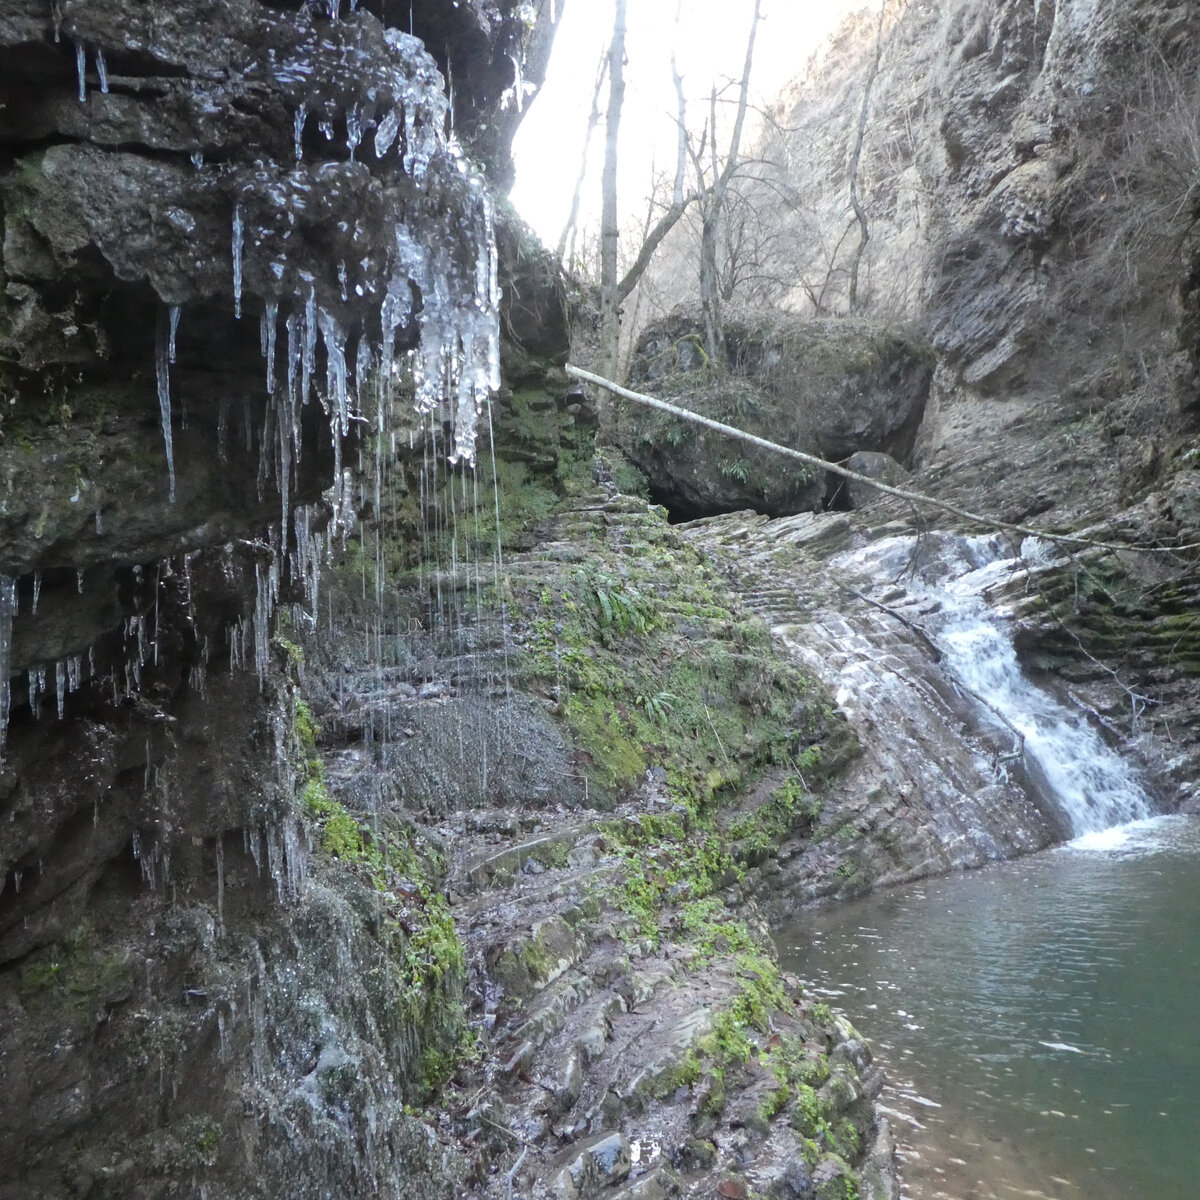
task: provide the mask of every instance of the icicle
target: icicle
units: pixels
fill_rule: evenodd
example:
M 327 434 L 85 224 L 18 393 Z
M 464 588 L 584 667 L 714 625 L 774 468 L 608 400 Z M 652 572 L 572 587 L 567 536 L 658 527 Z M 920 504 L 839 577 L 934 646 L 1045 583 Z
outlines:
M 335 433 L 339 432 L 343 437 L 349 433 L 349 413 L 347 393 L 347 375 L 344 349 L 345 345 L 345 334 L 330 313 L 323 308 L 318 311 L 318 322 L 327 357 L 327 388 L 332 407 L 331 416 L 336 421 Z
M 84 573 L 83 569 L 77 569 L 77 594 L 83 594 L 84 588 Z
M 397 103 L 392 109 L 380 122 L 376 131 L 374 144 L 376 157 L 383 158 L 390 149 L 397 136 L 403 116 L 403 107 Z
M 180 305 L 169 305 L 169 318 L 168 362 L 173 365 L 176 361 L 176 342 L 181 310 Z
M 356 151 L 361 141 L 363 130 L 360 110 L 358 104 L 352 104 L 347 110 L 346 114 L 347 136 L 347 145 L 351 161 L 354 161 Z
M 336 21 L 339 19 L 340 9 L 340 0 L 328 0 L 328 7 L 331 20 Z
M 96 48 L 95 53 L 96 65 L 99 78 L 100 90 L 102 94 L 108 94 L 109 90 L 109 85 L 106 62 L 102 48 Z
M 195 169 L 199 170 L 203 168 L 204 162 L 203 152 L 198 149 L 193 149 L 190 155 L 190 159 Z
M 168 348 L 160 325 L 156 342 L 156 377 L 165 455 L 167 463 L 169 484 L 168 497 L 171 503 L 175 503 L 175 473 L 173 449 Z
M 65 714 L 66 674 L 65 663 L 61 660 L 57 660 L 55 664 L 57 708 L 59 721 L 63 719 Z
M 78 99 L 80 103 L 86 103 L 86 45 L 80 41 L 76 46 L 76 59 L 78 83 Z
M 301 349 L 303 316 L 292 313 L 285 322 L 288 344 L 288 367 L 286 379 L 287 409 L 290 416 L 291 426 L 293 461 L 296 466 L 300 464 L 302 444 L 302 406 L 307 396 L 299 388 L 304 379 L 303 355 Z
M 241 206 L 235 204 L 232 226 L 232 252 L 235 317 L 240 319 L 241 315 L 243 237 L 243 220 Z
M 347 271 L 345 261 L 341 260 L 338 264 L 337 271 L 337 275 L 339 282 L 341 298 L 343 303 L 348 302 L 347 283 Z
M 266 333 L 264 351 L 267 363 L 267 374 L 266 389 L 269 396 L 274 390 L 275 360 L 278 316 L 278 299 L 272 299 L 265 302 L 264 320 L 266 325 Z
M 218 924 L 223 930 L 224 920 L 223 912 L 224 892 L 224 859 L 223 838 L 222 834 L 218 833 L 216 840 L 217 901 L 218 917 Z
M 355 386 L 357 405 L 360 413 L 366 411 L 366 396 L 373 363 L 373 356 L 368 339 L 365 335 L 359 338 L 355 360 Z M 378 408 L 378 431 L 382 432 L 383 403 Z
M 256 603 L 253 621 L 255 665 L 260 691 L 264 688 L 270 664 L 270 633 L 271 619 L 278 596 L 278 568 L 274 559 L 265 571 L 262 562 L 256 563 Z
M 404 135 L 405 141 L 404 148 L 403 169 L 406 174 L 415 179 L 424 172 L 417 172 L 414 167 L 416 159 L 416 128 L 414 107 L 411 103 L 404 108 Z
M 518 113 L 523 112 L 524 92 L 524 83 L 522 75 L 522 65 L 518 55 L 509 54 L 514 66 L 514 82 L 513 86 L 516 108 Z
M 28 671 L 29 691 L 29 700 L 31 712 L 35 720 L 40 718 L 40 707 L 39 696 L 44 695 L 46 691 L 46 671 L 44 666 L 30 667 Z
M 315 287 L 309 282 L 308 294 L 305 301 L 303 350 L 301 362 L 302 367 L 300 395 L 299 399 L 301 405 L 307 402 L 311 378 L 315 370 L 315 353 L 317 330 Z
M 10 677 L 12 641 L 12 623 L 17 611 L 16 579 L 7 575 L 0 575 L 0 753 L 3 752 L 9 717 L 11 694 Z
M 36 614 L 39 602 L 42 579 L 41 571 L 34 571 L 33 579 L 32 612 Z
M 305 106 L 302 102 L 294 114 L 294 148 L 296 161 L 300 162 L 302 158 L 302 138 L 307 115 Z

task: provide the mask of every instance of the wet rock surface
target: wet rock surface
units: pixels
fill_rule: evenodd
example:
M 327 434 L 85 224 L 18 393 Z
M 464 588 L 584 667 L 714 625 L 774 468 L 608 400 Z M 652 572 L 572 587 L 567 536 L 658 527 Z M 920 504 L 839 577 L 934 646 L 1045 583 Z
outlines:
M 312 734 L 295 694 L 296 644 L 274 625 L 279 606 L 312 622 L 328 525 L 353 514 L 326 490 L 358 456 L 360 427 L 390 418 L 392 396 L 373 385 L 418 347 L 438 398 L 454 388 L 446 421 L 470 417 L 479 389 L 497 381 L 499 296 L 488 189 L 454 142 L 443 66 L 461 68 L 455 117 L 476 158 L 504 177 L 517 106 L 500 107 L 519 70 L 534 88 L 550 27 L 511 4 L 406 5 L 403 31 L 377 6 L 77 2 L 5 5 L 0 17 L 0 490 L 0 722 L 7 725 L 1 773 L 0 1072 L 13 1083 L 0 1103 L 0 1190 L 9 1197 L 100 1196 L 452 1195 L 465 1175 L 462 1160 L 410 1114 L 431 1056 L 454 1053 L 461 976 L 436 898 L 438 858 L 423 845 L 389 869 L 399 908 L 386 929 L 365 880 L 314 860 L 302 801 Z M 410 412 L 419 389 L 409 373 L 396 397 L 396 412 Z M 452 338 L 466 374 L 439 361 Z
M 777 825 L 806 829 L 812 813 L 786 763 L 771 764 L 775 692 L 783 701 L 800 677 L 769 678 L 776 651 L 756 632 L 724 675 L 705 668 L 747 619 L 719 582 L 646 503 L 605 490 L 567 501 L 540 525 L 531 547 L 504 556 L 505 617 L 473 618 L 473 567 L 442 576 L 400 601 L 426 614 L 403 639 L 406 647 L 380 695 L 377 666 L 357 656 L 353 641 L 305 640 L 307 679 L 329 791 L 364 827 L 398 814 L 447 853 L 446 888 L 467 964 L 466 1003 L 480 1048 L 438 1091 L 439 1133 L 465 1148 L 471 1196 L 641 1199 L 761 1193 L 789 1200 L 852 1183 L 864 1196 L 894 1195 L 890 1131 L 872 1109 L 882 1078 L 852 1028 L 779 974 L 751 881 L 761 873 L 763 831 Z M 826 747 L 830 774 L 845 760 L 836 718 L 810 722 L 787 699 L 779 730 L 800 724 Z M 416 787 L 403 751 L 427 738 L 446 787 Z M 693 660 L 708 679 L 700 709 L 679 674 Z M 481 711 L 494 726 L 485 778 L 474 723 Z M 540 725 L 558 729 L 528 761 Z M 712 728 L 686 732 L 707 703 Z M 443 647 L 436 660 L 418 652 L 426 641 Z M 678 755 L 651 743 L 681 737 Z M 420 662 L 432 663 L 438 675 L 422 683 Z M 347 711 L 361 714 L 351 729 L 340 723 Z M 388 728 L 399 734 L 390 758 Z M 588 706 L 606 713 L 597 726 Z
M 804 515 L 772 521 L 756 514 L 742 513 L 684 525 L 683 536 L 720 562 L 747 605 L 767 622 L 782 647 L 831 690 L 863 749 L 830 790 L 810 836 L 780 846 L 774 865 L 756 878 L 757 894 L 774 919 L 783 919 L 806 904 L 1027 853 L 1061 839 L 1065 832 L 1059 816 L 1028 796 L 1005 762 L 1012 749 L 1012 734 L 982 726 L 971 701 L 940 666 L 941 653 L 922 628 L 923 617 L 937 608 L 927 599 L 906 597 L 903 579 L 878 579 L 830 569 L 829 560 L 854 544 L 855 528 L 845 515 Z M 871 603 L 871 596 L 886 596 L 887 604 Z

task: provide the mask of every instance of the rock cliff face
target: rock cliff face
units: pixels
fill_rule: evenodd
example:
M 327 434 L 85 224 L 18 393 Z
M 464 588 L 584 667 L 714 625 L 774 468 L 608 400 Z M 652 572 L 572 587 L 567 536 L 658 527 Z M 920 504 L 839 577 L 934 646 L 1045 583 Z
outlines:
M 939 360 L 916 452 L 919 484 L 979 511 L 1114 534 L 1117 542 L 1165 546 L 1195 543 L 1197 528 L 1186 497 L 1195 492 L 1196 387 L 1191 342 L 1195 306 L 1188 284 L 1200 164 L 1194 152 L 1200 16 L 1193 5 L 1160 0 L 1134 4 L 916 6 L 895 26 L 890 82 L 879 98 L 880 143 L 901 133 L 888 113 L 903 113 L 914 131 L 904 176 L 923 196 L 926 238 L 924 299 Z M 1195 699 L 1191 642 L 1168 631 L 1186 626 L 1196 595 L 1189 555 L 1100 553 L 1072 563 L 1028 599 L 1022 643 L 1033 668 L 1058 672 L 1060 687 L 1072 692 L 1132 744 L 1150 730 L 1162 741 L 1146 745 L 1153 763 L 1170 767 L 1169 794 L 1192 796 L 1195 748 L 1172 744 L 1173 731 Z M 887 248 L 889 217 L 883 216 L 882 278 L 893 276 L 900 262 Z M 879 158 L 875 167 L 882 209 L 895 191 Z
M 911 510 L 852 497 L 854 511 L 671 527 L 637 488 L 639 472 L 595 442 L 596 412 L 559 371 L 569 338 L 563 287 L 513 221 L 492 253 L 492 202 L 450 126 L 494 182 L 505 179 L 516 95 L 549 47 L 549 6 L 18 1 L 0 14 L 0 1197 L 361 1195 L 655 1199 L 754 1190 L 776 1200 L 895 1197 L 888 1122 L 877 1118 L 879 1075 L 857 1035 L 778 973 L 766 922 L 800 904 L 1048 844 L 1063 831 L 998 768 L 993 746 L 941 690 L 918 629 L 884 645 L 890 593 L 842 591 L 824 559 L 881 535 L 912 533 Z M 1131 46 L 1148 46 L 1187 97 L 1196 17 L 1190 4 L 911 3 L 893 30 L 871 162 L 880 179 L 871 287 L 917 276 L 886 317 L 928 315 L 935 354 L 863 326 L 821 332 L 781 324 L 808 356 L 834 346 L 828 412 L 791 411 L 797 436 L 834 458 L 855 452 L 905 459 L 919 486 L 1021 520 L 1096 525 L 1104 540 L 1193 542 L 1197 249 L 1161 256 L 1121 295 L 1087 271 L 1112 257 L 1102 170 L 1109 91 Z M 1145 749 L 1167 787 L 1194 784 L 1197 594 L 1187 555 L 1098 551 L 1015 574 L 1006 597 L 1028 662 L 1121 738 L 1156 720 Z M 751 502 L 775 513 L 827 503 L 827 481 L 808 479 L 780 501 L 749 462 L 700 480 L 694 458 L 657 493 L 695 511 Z M 806 374 L 750 327 L 730 339 L 738 367 L 760 376 L 713 403 L 764 410 Z M 865 643 L 881 690 L 898 671 L 915 679 L 876 709 L 836 711 L 843 645 Z M 499 385 L 489 452 L 469 473 L 476 400 Z M 671 328 L 646 358 L 647 387 L 659 359 L 691 353 L 687 328 Z M 664 429 L 635 434 L 647 472 L 663 457 Z M 902 194 L 923 214 L 916 241 L 902 234 Z M 671 360 L 669 374 L 702 375 L 702 363 Z
M 1200 31 L 1194 5 L 1163 0 L 1126 4 L 1057 2 L 986 5 L 962 0 L 950 5 L 912 4 L 896 10 L 885 27 L 882 64 L 869 115 L 861 181 L 872 234 L 866 250 L 867 311 L 927 319 L 940 361 L 917 449 L 919 461 L 940 467 L 943 488 L 971 475 L 1000 444 L 1007 468 L 994 482 L 975 481 L 976 497 L 1004 516 L 1056 509 L 1061 520 L 1129 499 L 1146 443 L 1178 437 L 1184 427 L 1174 410 L 1194 400 L 1178 331 L 1194 200 L 1195 154 L 1186 149 L 1194 134 L 1195 47 Z M 847 27 L 788 101 L 786 122 L 801 131 L 767 143 L 764 154 L 790 160 L 799 212 L 826 233 L 847 186 L 844 148 L 851 144 L 875 30 L 862 22 Z M 810 306 L 802 283 L 824 282 L 823 309 L 844 308 L 844 266 L 796 258 L 793 293 L 778 298 L 798 309 Z M 814 253 L 819 244 L 797 224 L 793 254 Z M 1068 481 L 1090 464 L 1093 474 L 1083 495 Z M 1074 440 L 1069 455 L 1049 448 L 1066 430 Z
M 1103 542 L 1153 547 L 1149 554 L 1092 551 L 1037 579 L 1019 610 L 1020 644 L 1030 666 L 1106 724 L 1111 736 L 1142 747 L 1173 801 L 1193 797 L 1196 747 L 1189 734 L 1177 740 L 1196 698 L 1192 628 L 1196 591 L 1190 554 L 1169 551 L 1198 541 L 1195 519 L 1197 410 L 1195 257 L 1199 15 L 1194 4 L 1173 1 L 910 4 L 888 8 L 880 72 L 873 88 L 859 181 L 870 226 L 860 282 L 866 317 L 910 322 L 928 332 L 936 365 L 910 459 L 911 487 L 1001 520 L 1054 529 L 1088 529 Z M 845 311 L 847 270 L 858 232 L 845 212 L 848 167 L 875 39 L 877 8 L 848 22 L 781 104 L 779 128 L 759 147 L 766 179 L 744 185 L 772 218 L 773 255 L 757 274 L 776 285 L 744 299 L 777 303 L 804 317 Z M 822 419 L 818 402 L 796 416 L 788 406 L 768 406 L 748 418 L 758 426 L 795 429 Z M 862 536 L 907 514 L 889 502 L 853 518 L 850 527 Z M 743 487 L 742 502 L 768 514 L 781 511 Z M 934 527 L 966 528 L 929 508 L 924 519 Z M 725 486 L 711 469 L 695 488 Z M 798 354 L 792 368 L 802 373 L 812 352 Z M 898 421 L 908 409 L 899 396 L 891 402 Z
M 360 886 L 312 871 L 298 800 L 311 733 L 296 702 L 287 640 L 272 640 L 277 605 L 311 620 L 329 521 L 352 520 L 341 464 L 361 455 L 363 425 L 390 439 L 392 414 L 436 406 L 469 457 L 475 399 L 498 381 L 497 272 L 489 191 L 451 131 L 503 181 L 516 110 L 510 89 L 537 83 L 552 27 L 529 6 L 490 2 L 406 4 L 402 30 L 381 6 L 80 2 L 7 4 L 0 16 L 0 437 L 0 719 L 8 728 L 1 777 L 0 1005 L 3 1009 L 0 1191 L 7 1196 L 328 1195 L 353 1190 L 399 1196 L 451 1194 L 459 1171 L 402 1107 L 417 1098 L 430 1056 L 451 1051 L 462 1032 L 456 942 L 435 901 L 436 855 L 406 859 L 412 912 L 384 938 Z M 453 113 L 444 73 L 455 75 Z

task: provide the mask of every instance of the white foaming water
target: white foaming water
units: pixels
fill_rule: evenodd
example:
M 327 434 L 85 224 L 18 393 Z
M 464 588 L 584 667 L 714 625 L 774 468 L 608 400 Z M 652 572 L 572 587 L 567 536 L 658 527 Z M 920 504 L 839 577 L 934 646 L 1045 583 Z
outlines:
M 845 557 L 846 564 L 869 569 L 874 581 L 903 578 L 910 591 L 937 605 L 936 615 L 921 617 L 944 655 L 943 668 L 978 704 L 986 721 L 1013 734 L 1032 783 L 1057 804 L 1069 824 L 1071 836 L 1097 835 L 1153 816 L 1154 808 L 1135 771 L 1105 743 L 1091 725 L 1025 676 L 1020 666 L 1008 627 L 982 597 L 985 589 L 1046 560 L 1045 545 L 1029 542 L 1023 549 L 1027 557 L 1009 558 L 999 538 L 943 538 L 924 548 L 910 539 L 887 539 Z
M 958 606 L 946 605 L 951 615 L 938 640 L 951 673 L 1021 734 L 1025 758 L 1044 782 L 1069 821 L 1073 835 L 1094 833 L 1150 816 L 1152 809 L 1135 773 L 1118 754 L 1109 748 L 1086 721 L 1066 708 L 1023 675 L 1011 639 L 979 601 Z
M 1149 817 L 1101 831 L 1087 833 L 1075 838 L 1062 849 L 1068 852 L 1113 855 L 1119 852 L 1122 858 L 1159 852 L 1171 844 L 1181 828 L 1187 824 L 1188 818 L 1173 814 Z

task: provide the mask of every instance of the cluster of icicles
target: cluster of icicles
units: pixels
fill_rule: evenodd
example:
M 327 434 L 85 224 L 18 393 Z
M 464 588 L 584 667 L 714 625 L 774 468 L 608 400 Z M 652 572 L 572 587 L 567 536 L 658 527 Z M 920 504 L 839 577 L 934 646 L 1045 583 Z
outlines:
M 345 261 L 336 264 L 337 287 L 318 287 L 317 269 L 290 263 L 278 248 L 272 258 L 263 250 L 275 240 L 271 229 L 255 227 L 240 202 L 232 208 L 231 245 L 234 315 L 242 317 L 247 254 L 259 253 L 259 278 L 299 281 L 291 291 L 260 295 L 260 349 L 265 362 L 266 403 L 259 442 L 259 497 L 273 479 L 279 493 L 281 521 L 269 530 L 257 571 L 254 612 L 227 630 L 231 671 L 253 663 L 261 685 L 270 666 L 270 626 L 280 594 L 281 570 L 303 588 L 311 619 L 315 619 L 320 566 L 330 548 L 332 533 L 314 532 L 309 508 L 292 506 L 301 458 L 303 410 L 314 401 L 323 408 L 336 458 L 330 495 L 335 529 L 347 510 L 342 448 L 353 422 L 375 436 L 377 447 L 394 440 L 391 408 L 393 391 L 410 393 L 419 414 L 452 409 L 454 442 L 450 462 L 474 466 L 479 413 L 500 383 L 498 274 L 491 199 L 482 178 L 472 174 L 447 125 L 449 109 L 444 80 L 418 39 L 390 29 L 383 33 L 400 66 L 386 72 L 353 103 L 338 105 L 335 93 L 315 79 L 311 65 L 318 55 L 340 53 L 302 13 L 309 37 L 291 61 L 272 63 L 272 80 L 284 94 L 295 94 L 295 157 L 302 161 L 304 126 L 314 114 L 328 141 L 339 113 L 344 120 L 351 161 L 372 129 L 374 157 L 392 161 L 418 188 L 437 191 L 436 199 L 410 204 L 403 218 L 395 216 L 383 268 L 351 285 Z M 156 340 L 155 375 L 170 501 L 177 499 L 170 368 L 175 364 L 182 307 L 170 304 Z M 60 718 L 68 695 L 95 674 L 91 653 L 28 669 L 30 706 L 38 716 L 40 698 L 54 688 Z M 16 579 L 0 575 L 0 753 L 9 720 L 12 625 L 19 604 Z M 145 617 L 137 614 L 126 621 L 126 679 L 111 681 L 114 694 L 138 690 L 142 666 L 158 651 Z M 102 49 L 76 42 L 80 102 L 87 102 L 88 54 L 95 64 L 101 92 L 108 93 L 109 77 Z M 303 205 L 302 196 L 278 196 L 258 179 L 251 200 L 279 210 Z M 416 325 L 419 345 L 396 358 L 396 340 Z M 190 682 L 202 692 L 208 646 Z M 361 323 L 362 307 L 377 313 L 372 329 Z M 329 17 L 340 17 L 340 0 L 328 0 Z M 458 205 L 453 220 L 440 219 L 446 205 Z M 318 345 L 324 357 L 323 381 L 318 379 Z M 203 154 L 196 150 L 191 161 L 203 170 Z M 217 452 L 223 456 L 223 418 Z
M 256 596 L 254 612 L 226 628 L 230 672 L 254 665 L 261 687 L 270 667 L 271 620 L 280 595 L 280 563 L 284 563 L 293 583 L 303 591 L 308 612 L 316 611 L 321 566 L 329 554 L 329 533 L 313 529 L 313 509 L 298 505 L 291 514 L 293 546 L 290 554 L 284 553 L 279 526 L 271 528 L 256 565 Z M 122 676 L 111 670 L 106 678 L 97 678 L 95 647 L 54 661 L 31 664 L 26 672 L 28 702 L 33 718 L 40 719 L 52 693 L 58 719 L 65 717 L 66 698 L 88 681 L 102 682 L 113 699 L 136 695 L 141 689 L 143 667 L 158 664 L 158 612 L 142 608 L 124 618 L 121 628 L 124 666 Z M 21 602 L 16 578 L 0 574 L 0 749 L 2 753 L 11 704 L 11 680 L 8 668 L 11 657 L 13 619 L 18 615 Z M 210 652 L 206 638 L 200 649 L 199 662 L 190 670 L 189 687 L 204 696 Z M 151 592 L 156 599 L 166 578 L 176 572 L 170 559 L 162 561 L 156 568 Z M 34 572 L 28 610 L 30 617 L 37 614 L 41 594 L 41 572 Z M 184 556 L 182 567 L 184 593 L 190 597 L 190 556 Z M 146 577 L 143 566 L 134 566 L 132 575 L 140 585 Z M 79 570 L 76 589 L 83 595 L 85 574 Z
M 395 221 L 387 270 L 352 286 L 345 262 L 336 264 L 337 289 L 319 290 L 314 272 L 294 271 L 302 285 L 287 298 L 279 292 L 261 297 L 260 348 L 266 364 L 266 403 L 259 443 L 259 497 L 273 478 L 280 494 L 281 520 L 269 529 L 257 561 L 254 611 L 226 629 L 230 672 L 254 666 L 261 688 L 270 666 L 272 624 L 284 574 L 302 590 L 310 619 L 316 619 L 320 569 L 329 554 L 333 531 L 314 529 L 314 511 L 292 503 L 301 456 L 303 407 L 316 400 L 329 423 L 336 462 L 331 496 L 335 530 L 347 511 L 341 447 L 354 421 L 375 433 L 377 455 L 393 444 L 391 394 L 410 390 L 417 409 L 432 421 L 435 410 L 452 407 L 454 416 L 453 462 L 474 466 L 477 416 L 499 382 L 498 282 L 491 202 L 481 179 L 470 177 L 461 153 L 444 131 L 448 104 L 431 77 L 432 61 L 425 56 L 425 69 L 379 106 L 368 96 L 344 109 L 347 147 L 352 160 L 370 128 L 377 159 L 391 157 L 408 178 L 419 185 L 437 159 L 442 204 L 455 195 L 461 207 L 450 222 L 436 221 L 437 205 L 412 210 L 413 227 Z M 35 720 L 51 705 L 61 720 L 68 696 L 89 680 L 106 687 L 113 698 L 140 692 L 143 666 L 158 662 L 157 614 L 137 611 L 123 621 L 124 678 L 97 679 L 94 650 L 31 666 L 27 670 L 27 700 Z M 287 812 L 244 830 L 248 854 L 266 865 L 282 897 L 302 891 L 306 867 L 305 836 L 294 814 Z M 171 385 L 182 311 L 174 304 L 159 329 L 155 355 L 155 373 L 170 502 L 176 501 Z M 10 718 L 12 635 L 21 592 L 13 575 L 0 575 L 0 756 Z M 245 249 L 267 239 L 236 204 L 231 218 L 233 310 L 242 317 Z M 145 842 L 135 830 L 132 849 L 149 887 L 165 886 L 170 876 L 170 842 Z M 358 318 L 350 314 L 351 290 L 355 299 L 376 301 L 378 328 L 351 336 Z M 326 138 L 332 140 L 336 106 L 318 96 L 311 107 Z M 420 346 L 397 362 L 394 349 L 397 336 L 416 322 Z M 206 639 L 188 684 L 203 696 L 210 654 Z M 309 104 L 301 100 L 295 112 L 295 156 L 300 162 Z M 80 102 L 86 102 L 88 46 L 76 46 Z M 169 792 L 169 782 L 150 761 L 148 747 L 146 789 Z M 103 94 L 110 82 L 103 51 L 90 48 Z M 223 844 L 217 839 L 218 917 L 223 921 Z M 417 42 L 388 32 L 388 39 L 401 54 L 414 55 Z M 265 274 L 282 283 L 288 263 L 275 260 Z M 225 407 L 217 433 L 217 457 L 225 457 Z M 37 612 L 41 580 L 35 572 L 29 613 Z M 286 771 L 290 756 L 281 745 L 274 758 Z M 318 344 L 324 355 L 324 387 L 318 379 Z M 191 161 L 203 170 L 203 154 L 196 150 Z M 414 313 L 414 288 L 421 298 L 420 312 Z M 158 566 L 159 576 L 173 569 L 166 561 Z M 392 387 L 403 370 L 405 387 Z M 306 76 L 300 63 L 295 81 Z
M 29 667 L 27 673 L 29 704 L 35 718 L 40 714 L 42 698 L 54 691 L 58 718 L 64 717 L 66 695 L 79 689 L 84 679 L 95 675 L 94 649 L 89 648 L 86 663 L 83 655 L 71 655 L 47 664 L 37 664 Z M 17 581 L 12 576 L 0 575 L 0 664 L 3 668 L 0 678 L 0 751 L 6 734 L 11 700 L 11 684 L 8 668 L 11 652 L 13 619 L 18 613 L 19 603 Z M 127 691 L 131 690 L 136 678 L 140 682 L 140 667 L 145 661 L 146 647 L 140 616 L 135 615 L 125 621 L 123 630 L 127 641 L 132 637 L 142 651 L 135 666 L 127 664 Z M 40 599 L 41 573 L 34 573 L 31 614 L 36 614 Z M 83 590 L 83 571 L 78 573 L 79 592 Z

